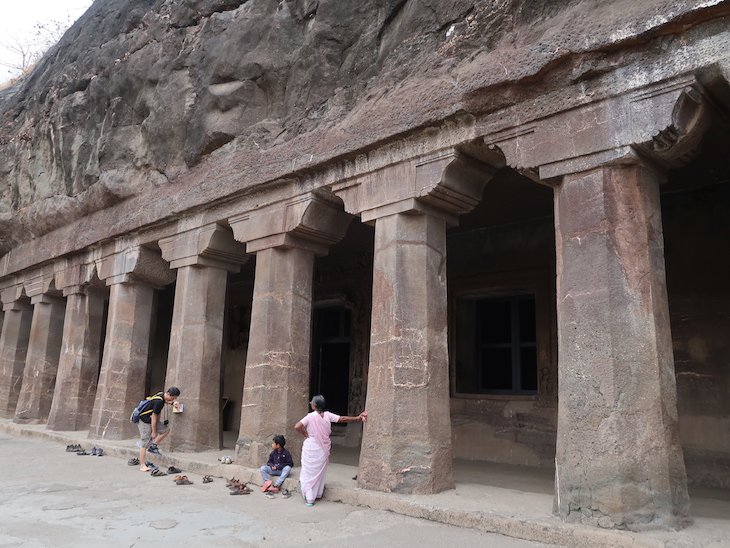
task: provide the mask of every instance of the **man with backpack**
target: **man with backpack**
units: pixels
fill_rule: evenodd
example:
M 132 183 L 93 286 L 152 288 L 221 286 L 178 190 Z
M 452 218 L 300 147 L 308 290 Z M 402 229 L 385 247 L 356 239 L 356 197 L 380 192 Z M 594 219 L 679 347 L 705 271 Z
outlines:
M 169 435 L 169 422 L 166 411 L 164 418 L 161 419 L 161 412 L 165 408 L 165 404 L 172 405 L 180 394 L 180 390 L 176 387 L 171 387 L 165 392 L 159 392 L 148 397 L 136 409 L 135 414 L 138 410 L 138 426 L 140 434 L 140 440 L 137 444 L 140 450 L 139 456 L 140 470 L 146 472 L 151 470 L 145 463 L 147 451 L 159 453 L 156 446 Z

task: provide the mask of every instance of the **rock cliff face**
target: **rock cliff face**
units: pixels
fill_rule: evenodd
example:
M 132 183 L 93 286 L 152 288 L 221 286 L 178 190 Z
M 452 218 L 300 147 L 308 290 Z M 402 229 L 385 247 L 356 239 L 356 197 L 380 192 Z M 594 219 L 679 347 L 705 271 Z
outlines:
M 613 42 L 629 39 L 709 2 L 648 0 L 639 6 L 624 0 L 607 3 L 596 0 L 140 0 L 98 0 L 22 83 L 0 95 L 0 256 L 14 246 L 118 201 L 174 183 L 215 151 L 264 150 L 311 132 L 335 126 L 363 104 L 372 104 L 417 78 L 422 90 L 462 86 L 468 80 L 483 88 L 540 74 L 543 67 L 567 54 L 600 49 Z M 578 79 L 595 68 L 595 62 L 573 76 Z M 389 112 L 369 109 L 387 120 Z M 482 104 L 473 108 L 487 109 L 498 106 Z

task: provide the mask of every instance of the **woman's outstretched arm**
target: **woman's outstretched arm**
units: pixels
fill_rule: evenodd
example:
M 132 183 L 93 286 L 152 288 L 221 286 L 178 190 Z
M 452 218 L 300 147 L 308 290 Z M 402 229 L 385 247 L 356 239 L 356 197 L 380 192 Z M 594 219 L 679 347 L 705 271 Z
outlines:
M 367 422 L 367 411 L 364 411 L 357 416 L 340 416 L 338 423 L 362 422 Z

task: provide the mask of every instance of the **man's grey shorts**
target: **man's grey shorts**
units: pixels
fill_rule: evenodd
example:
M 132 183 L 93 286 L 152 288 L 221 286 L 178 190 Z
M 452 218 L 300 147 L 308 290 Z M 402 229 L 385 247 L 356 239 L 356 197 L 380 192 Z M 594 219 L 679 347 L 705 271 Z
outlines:
M 152 429 L 151 424 L 146 423 L 140 420 L 138 423 L 138 426 L 140 434 L 140 440 L 136 444 L 138 448 L 148 448 L 151 443 L 151 437 Z M 169 429 L 169 425 L 165 425 L 163 421 L 159 420 L 157 424 L 157 435 L 161 434 L 165 432 Z

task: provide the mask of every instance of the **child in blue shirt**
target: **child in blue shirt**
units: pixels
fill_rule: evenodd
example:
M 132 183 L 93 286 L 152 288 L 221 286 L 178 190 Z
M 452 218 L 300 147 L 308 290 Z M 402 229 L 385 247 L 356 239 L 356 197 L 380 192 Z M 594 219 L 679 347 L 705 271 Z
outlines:
M 260 470 L 263 482 L 261 492 L 278 493 L 284 481 L 289 474 L 294 464 L 290 452 L 284 448 L 286 441 L 284 435 L 274 435 L 272 443 L 272 451 L 269 456 L 267 464 L 262 466 Z M 271 475 L 277 478 L 275 482 L 271 479 Z

